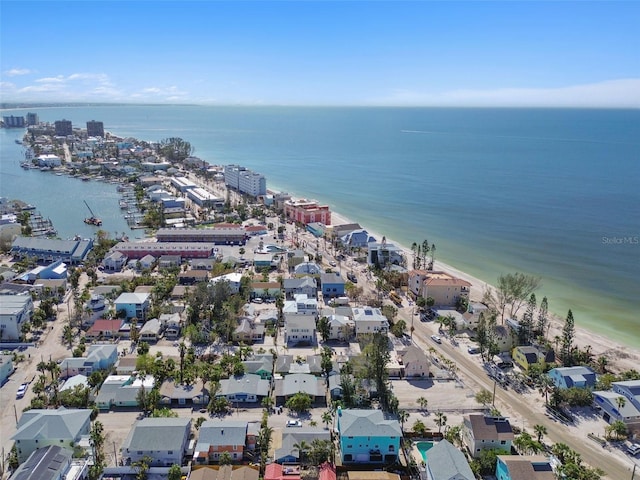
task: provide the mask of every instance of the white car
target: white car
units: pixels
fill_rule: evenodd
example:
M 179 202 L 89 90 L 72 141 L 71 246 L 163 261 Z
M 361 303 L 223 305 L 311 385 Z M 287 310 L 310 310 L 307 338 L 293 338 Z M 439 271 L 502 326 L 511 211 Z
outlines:
M 287 427 L 302 427 L 302 422 L 299 420 L 288 420 L 286 424 Z
M 439 344 L 443 343 L 442 342 L 441 337 L 437 335 L 431 335 L 431 339 L 435 342 Z
M 640 452 L 640 444 L 634 444 L 627 446 L 627 451 L 631 456 L 635 456 L 639 454 Z
M 21 384 L 16 394 L 16 399 L 20 399 L 23 398 L 26 393 L 28 386 L 28 384 L 26 383 L 22 383 L 24 384 Z

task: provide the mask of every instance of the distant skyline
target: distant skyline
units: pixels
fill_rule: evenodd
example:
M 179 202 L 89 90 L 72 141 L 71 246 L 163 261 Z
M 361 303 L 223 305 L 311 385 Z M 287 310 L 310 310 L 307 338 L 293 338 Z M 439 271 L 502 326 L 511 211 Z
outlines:
M 169 1 L 157 0 L 51 1 L 3 0 L 0 4 L 0 102 L 190 103 L 194 104 L 507 107 L 583 107 L 640 108 L 640 2 L 533 1 L 472 2 L 388 1 Z

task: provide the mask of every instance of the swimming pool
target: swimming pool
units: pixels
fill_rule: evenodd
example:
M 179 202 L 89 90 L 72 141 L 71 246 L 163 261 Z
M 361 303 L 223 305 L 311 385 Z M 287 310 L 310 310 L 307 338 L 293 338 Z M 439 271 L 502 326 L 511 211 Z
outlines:
M 421 455 L 424 462 L 428 461 L 427 460 L 427 457 L 426 452 L 433 447 L 434 443 L 429 441 L 420 441 L 415 443 L 416 448 L 418 449 Z

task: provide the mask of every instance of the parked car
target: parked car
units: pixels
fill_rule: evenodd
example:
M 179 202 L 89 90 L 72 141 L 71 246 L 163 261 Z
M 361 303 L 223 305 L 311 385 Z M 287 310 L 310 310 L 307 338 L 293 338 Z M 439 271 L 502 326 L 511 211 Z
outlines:
M 255 298 L 251 301 L 254 303 L 260 304 L 263 303 L 263 299 L 259 297 Z
M 353 283 L 358 283 L 358 279 L 357 279 L 356 275 L 351 272 L 350 272 L 348 273 L 347 274 L 347 279 Z
M 431 335 L 431 339 L 435 342 L 439 344 L 443 343 L 442 342 L 441 337 L 437 335 Z
M 288 420 L 286 424 L 286 427 L 302 427 L 302 422 L 299 420 Z
M 628 446 L 627 447 L 627 454 L 628 452 L 631 456 L 635 456 L 639 454 L 640 452 L 640 444 L 635 444 L 635 443 Z
M 468 349 L 468 353 L 473 355 L 476 354 L 480 353 L 480 349 L 479 347 L 471 346 Z
M 26 393 L 28 387 L 28 383 L 22 383 L 19 388 L 16 394 L 16 399 L 20 399 L 24 397 Z
M 330 261 L 329 263 L 331 267 L 336 267 L 337 265 L 338 264 L 334 261 Z

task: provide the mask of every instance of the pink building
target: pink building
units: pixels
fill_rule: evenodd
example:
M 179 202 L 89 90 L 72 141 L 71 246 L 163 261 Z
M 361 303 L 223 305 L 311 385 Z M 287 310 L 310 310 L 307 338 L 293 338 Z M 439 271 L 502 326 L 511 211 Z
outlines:
M 285 216 L 292 221 L 301 223 L 305 225 L 312 223 L 321 223 L 325 225 L 331 225 L 331 213 L 328 205 L 319 205 L 316 201 L 303 199 L 294 200 L 292 199 L 285 202 L 284 206 Z

